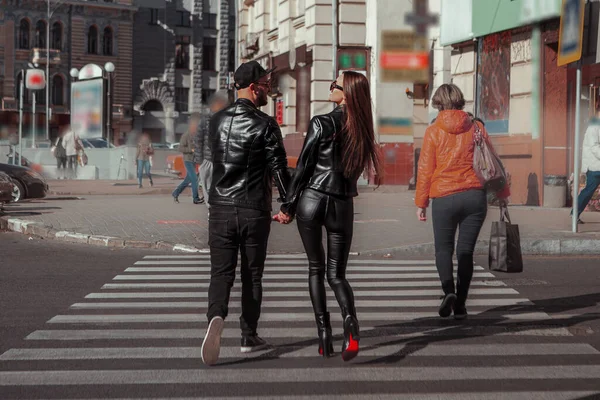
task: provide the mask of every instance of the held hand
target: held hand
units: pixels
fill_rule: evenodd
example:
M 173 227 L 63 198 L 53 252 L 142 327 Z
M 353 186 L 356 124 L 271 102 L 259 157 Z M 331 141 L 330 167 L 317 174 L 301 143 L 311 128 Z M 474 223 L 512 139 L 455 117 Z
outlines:
M 292 220 L 292 218 L 288 215 L 280 211 L 278 214 L 273 216 L 273 220 L 278 222 L 282 224 L 289 224 Z
M 423 222 L 427 221 L 426 212 L 426 208 L 418 208 L 417 211 L 417 216 L 419 220 L 419 221 Z

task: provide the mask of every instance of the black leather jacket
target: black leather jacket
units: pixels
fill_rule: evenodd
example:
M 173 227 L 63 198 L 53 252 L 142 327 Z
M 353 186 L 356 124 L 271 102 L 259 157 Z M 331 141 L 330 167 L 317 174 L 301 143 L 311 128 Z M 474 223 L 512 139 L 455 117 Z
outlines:
M 215 114 L 210 120 L 209 133 L 212 147 L 213 167 L 213 185 L 210 192 L 210 204 L 241 207 L 267 211 L 272 211 L 272 183 L 274 179 L 282 198 L 285 198 L 286 188 L 289 183 L 289 175 L 287 169 L 287 158 L 279 126 L 273 118 L 257 109 L 251 101 L 239 98 L 235 103 Z
M 288 214 L 293 216 L 302 191 L 307 188 L 313 189 L 327 194 L 344 197 L 354 197 L 358 195 L 357 185 L 358 175 L 355 180 L 344 177 L 342 163 L 342 146 L 336 135 L 341 132 L 345 116 L 343 106 L 339 106 L 330 113 L 314 117 L 311 121 L 301 153 L 298 159 L 296 171 L 288 188 L 285 202 L 281 209 Z

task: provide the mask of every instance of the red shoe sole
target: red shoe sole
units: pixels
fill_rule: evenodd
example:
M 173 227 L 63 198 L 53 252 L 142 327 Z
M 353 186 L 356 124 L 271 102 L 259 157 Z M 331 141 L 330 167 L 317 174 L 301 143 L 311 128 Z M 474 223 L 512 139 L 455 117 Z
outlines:
M 359 342 L 352 337 L 352 333 L 351 335 L 350 333 L 348 346 L 346 348 L 342 353 L 342 357 L 344 361 L 349 361 L 355 357 L 356 357 L 359 351 Z

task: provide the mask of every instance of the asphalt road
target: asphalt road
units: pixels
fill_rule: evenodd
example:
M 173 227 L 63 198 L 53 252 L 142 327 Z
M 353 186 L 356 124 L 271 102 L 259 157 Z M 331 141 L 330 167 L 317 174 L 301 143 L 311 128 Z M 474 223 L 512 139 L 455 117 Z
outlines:
M 222 358 L 217 366 L 207 369 L 199 359 L 199 349 L 206 325 L 205 318 L 208 262 L 204 256 L 185 256 L 145 251 L 104 249 L 39 240 L 16 234 L 0 233 L 0 400 L 11 399 L 273 398 L 428 399 L 600 399 L 600 258 L 527 258 L 525 272 L 517 275 L 489 274 L 485 259 L 477 259 L 467 321 L 441 320 L 436 315 L 439 293 L 434 265 L 426 260 L 353 259 L 348 276 L 354 287 L 362 333 L 361 354 L 352 363 L 344 364 L 339 357 L 325 360 L 317 356 L 314 322 L 306 289 L 304 259 L 270 257 L 265 274 L 265 294 L 259 333 L 275 347 L 243 358 L 239 352 L 239 285 L 234 288 L 223 341 Z M 341 320 L 332 297 L 332 316 L 336 351 L 341 346 Z

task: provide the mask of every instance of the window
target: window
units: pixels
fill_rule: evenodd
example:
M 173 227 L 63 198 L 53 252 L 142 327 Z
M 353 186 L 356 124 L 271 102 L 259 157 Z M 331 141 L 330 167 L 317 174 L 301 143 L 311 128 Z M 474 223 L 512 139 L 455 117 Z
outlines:
M 29 49 L 30 30 L 30 26 L 29 21 L 28 21 L 24 19 L 20 21 L 19 30 L 19 49 Z
M 41 20 L 39 21 L 38 21 L 36 25 L 35 36 L 35 43 L 36 47 L 41 48 L 46 48 L 46 25 L 45 21 Z
M 177 11 L 177 26 L 186 27 L 191 27 L 190 12 L 186 11 Z
M 189 45 L 190 47 L 190 36 L 177 36 L 176 41 L 176 56 L 175 63 L 177 69 L 185 69 L 189 70 L 190 68 Z
M 228 59 L 228 71 L 230 72 L 234 72 L 235 70 L 235 42 L 234 38 L 229 40 Z
M 179 112 L 188 112 L 189 104 L 189 89 L 187 88 L 176 88 L 175 91 L 175 110 Z
M 105 27 L 103 35 L 103 55 L 108 56 L 114 55 L 113 54 L 113 33 L 111 28 L 109 27 Z
M 202 55 L 203 63 L 203 70 L 207 70 L 214 71 L 216 70 L 216 38 L 209 38 L 205 37 L 203 40 L 203 51 Z
M 150 9 L 150 20 L 149 24 L 152 25 L 158 25 L 159 13 L 159 9 L 152 8 L 154 9 Z
M 64 81 L 61 75 L 55 75 L 52 80 L 52 105 L 64 105 Z
M 203 16 L 203 27 L 209 29 L 217 29 L 217 14 L 208 13 L 204 13 Z
M 54 49 L 61 50 L 62 48 L 62 26 L 60 22 L 56 22 L 53 24 L 52 33 L 52 48 Z
M 98 31 L 96 27 L 95 26 L 91 26 L 88 31 L 88 47 L 87 52 L 90 54 L 97 54 L 98 52 Z
M 216 93 L 216 90 L 208 89 L 203 89 L 201 95 L 203 104 L 207 104 L 212 95 Z

